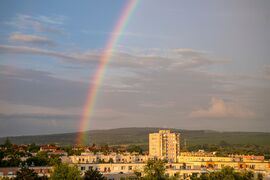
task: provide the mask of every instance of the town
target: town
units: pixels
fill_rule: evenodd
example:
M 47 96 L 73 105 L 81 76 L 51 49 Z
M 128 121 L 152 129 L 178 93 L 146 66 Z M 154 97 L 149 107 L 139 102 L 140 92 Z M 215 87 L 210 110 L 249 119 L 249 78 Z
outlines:
M 203 149 L 193 152 L 186 151 L 180 146 L 181 138 L 181 134 L 173 132 L 169 130 L 160 130 L 157 132 L 149 134 L 149 150 L 144 152 L 140 148 L 135 146 L 131 149 L 122 147 L 99 146 L 94 144 L 91 146 L 83 146 L 63 147 L 50 144 L 46 145 L 38 145 L 34 144 L 26 145 L 14 145 L 7 139 L 5 143 L 0 147 L 0 179 L 15 179 L 27 173 L 41 179 L 61 179 L 61 175 L 65 179 L 78 179 L 82 178 L 86 179 L 93 176 L 94 172 L 100 176 L 98 179 L 107 179 L 111 180 L 124 179 L 151 179 L 151 176 L 161 179 L 211 179 L 210 176 L 218 176 L 214 173 L 224 172 L 233 174 L 234 176 L 245 177 L 244 179 L 266 179 L 270 177 L 270 161 L 263 156 L 239 154 L 232 154 L 225 156 L 216 155 L 216 152 L 210 152 Z M 65 176 L 70 170 L 71 177 Z M 222 176 L 219 173 L 219 180 Z M 160 172 L 157 175 L 155 171 Z

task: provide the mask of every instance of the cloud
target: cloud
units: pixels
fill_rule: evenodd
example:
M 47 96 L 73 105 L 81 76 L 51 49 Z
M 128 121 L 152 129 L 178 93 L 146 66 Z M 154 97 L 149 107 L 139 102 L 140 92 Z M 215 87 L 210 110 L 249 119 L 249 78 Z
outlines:
M 8 119 L 21 119 L 19 120 L 26 119 L 32 119 L 43 120 L 52 119 L 56 120 L 61 119 L 72 119 L 76 120 L 80 119 L 80 117 L 79 115 L 65 114 L 41 114 L 35 113 L 31 114 L 19 114 L 15 113 L 17 114 L 0 114 L 0 120 L 3 119 L 7 120 Z
M 77 123 L 80 118 L 81 109 L 77 107 L 56 107 L 35 105 L 21 104 L 18 102 L 13 103 L 6 101 L 0 100 L 0 136 L 14 135 L 31 134 L 55 133 L 58 132 L 77 131 Z M 30 90 L 32 94 L 34 92 Z M 28 101 L 24 103 L 29 103 Z
M 0 100 L 8 102 L 12 104 L 24 105 L 28 105 L 33 106 L 34 110 L 38 112 L 43 113 L 34 108 L 35 106 L 40 107 L 47 107 L 61 109 L 61 107 L 76 107 L 80 108 L 84 102 L 85 97 L 88 90 L 88 83 L 55 77 L 52 73 L 44 71 L 39 70 L 25 69 L 12 66 L 0 66 L 0 84 L 2 84 L 0 87 Z M 0 104 L 1 108 L 0 109 L 4 109 L 8 111 L 15 109 L 5 104 Z M 21 106 L 15 106 L 16 108 L 21 109 Z M 62 111 L 70 111 L 70 109 L 65 109 Z M 3 108 L 5 107 L 9 109 Z
M 269 127 L 269 123 L 264 120 L 268 117 L 267 112 L 268 90 L 258 91 L 258 86 L 253 86 L 248 77 L 242 87 L 243 78 L 228 77 L 229 73 L 223 75 L 208 73 L 207 67 L 218 64 L 223 65 L 224 61 L 217 60 L 208 53 L 189 49 L 183 49 L 175 51 L 171 49 L 163 50 L 155 50 L 131 52 L 120 49 L 116 51 L 111 60 L 99 92 L 95 113 L 91 120 L 91 128 L 107 128 L 129 126 L 157 126 L 162 127 L 168 124 L 173 127 L 184 128 L 231 130 L 231 126 L 226 124 L 237 122 L 233 130 L 259 130 L 259 126 Z M 45 56 L 61 60 L 58 72 L 48 72 L 26 69 L 3 67 L 0 71 L 0 99 L 12 103 L 16 109 L 21 105 L 48 107 L 70 111 L 67 107 L 75 107 L 82 108 L 89 86 L 86 82 L 76 77 L 84 76 L 85 70 L 87 75 L 93 75 L 95 68 L 91 65 L 98 62 L 102 52 L 101 50 L 78 51 L 74 52 L 58 51 L 22 46 L 14 46 L 0 45 L 0 53 L 17 54 L 25 54 L 37 56 Z M 70 121 L 70 125 L 60 124 L 67 129 L 76 130 L 76 122 Z M 76 65 L 76 69 L 65 69 L 64 73 L 62 67 L 68 64 L 64 62 L 72 63 L 70 65 Z M 222 97 L 218 99 L 208 107 L 205 107 L 211 97 Z M 10 112 L 10 116 L 6 116 L 2 119 L 21 119 Z M 20 113 L 23 117 L 32 116 L 29 107 L 29 111 L 24 111 Z M 68 72 L 74 78 L 74 82 L 64 78 Z M 41 110 L 36 121 L 46 119 Z M 48 119 L 58 121 L 52 112 Z M 238 99 L 237 103 L 223 100 L 221 99 Z M 225 86 L 233 82 L 235 86 L 226 89 Z M 224 121 L 217 121 L 213 122 L 213 118 L 220 118 Z M 194 118 L 188 122 L 187 114 L 191 112 L 189 118 Z M 194 104 L 204 108 L 194 109 Z M 259 93 L 263 97 L 260 99 L 256 98 Z M 220 105 L 222 110 L 215 113 Z M 247 109 L 244 105 L 248 105 L 252 110 Z M 250 90 L 246 85 L 254 87 Z M 254 126 L 261 120 L 260 125 Z M 202 124 L 201 120 L 208 123 Z M 59 78 L 60 73 L 63 78 Z
M 266 79 L 270 79 L 270 65 L 265 65 L 263 68 L 263 74 Z
M 110 64 L 114 67 L 123 68 L 147 68 L 151 70 L 158 70 L 162 69 L 169 70 L 189 69 L 212 65 L 217 64 L 222 64 L 226 61 L 219 60 L 215 60 L 211 57 L 206 54 L 201 55 L 201 52 L 195 50 L 187 56 L 185 51 L 183 55 L 177 53 L 176 55 L 173 51 L 169 50 L 163 53 L 167 54 L 167 57 L 161 53 L 150 52 L 143 54 L 138 53 L 134 54 L 125 52 L 117 51 L 114 52 L 111 58 Z M 82 52 L 62 52 L 24 46 L 20 46 L 0 45 L 0 53 L 15 54 L 20 54 L 39 55 L 52 57 L 67 61 L 67 62 L 85 65 L 87 63 L 97 63 L 101 57 L 105 53 L 111 53 L 110 51 L 94 50 Z
M 222 99 L 216 98 L 212 98 L 211 102 L 209 107 L 205 109 L 201 109 L 193 111 L 189 116 L 189 117 L 194 118 L 253 118 L 255 117 L 255 113 L 251 111 L 236 103 L 231 102 L 231 103 L 223 101 Z
M 169 102 L 162 102 L 156 103 L 148 102 L 144 102 L 140 104 L 141 107 L 152 108 L 162 109 L 167 108 L 171 108 L 175 106 L 175 102 L 171 101 Z
M 96 111 L 93 117 L 93 119 L 100 121 L 104 121 L 105 122 L 119 120 L 121 119 L 124 120 L 130 116 L 130 114 L 128 113 L 123 112 L 114 110 L 115 109 L 109 108 L 103 108 L 105 109 L 100 109 Z
M 74 117 L 75 116 L 57 115 L 33 115 L 29 114 L 29 115 L 24 114 L 20 115 L 6 115 L 0 114 L 0 124 L 1 122 L 0 131 L 0 136 L 9 136 L 20 135 L 47 134 L 58 133 L 75 132 L 78 125 L 78 118 Z
M 92 30 L 84 29 L 80 31 L 82 32 L 82 33 L 90 35 L 102 35 L 113 36 L 130 37 L 136 38 L 139 39 L 137 38 L 150 39 L 167 39 L 171 37 L 167 36 L 163 36 L 151 34 L 144 34 L 136 32 L 124 31 L 126 32 L 116 32 L 104 31 Z
M 63 25 L 67 18 L 64 16 L 58 16 L 60 15 L 56 16 L 44 16 L 40 15 L 42 16 L 32 17 L 32 19 L 36 19 L 38 21 L 43 22 L 49 24 Z
M 51 40 L 46 37 L 42 36 L 32 35 L 26 34 L 14 33 L 9 36 L 9 40 L 16 42 L 31 43 L 31 44 L 44 45 L 54 45 L 55 43 Z
M 47 32 L 55 34 L 64 34 L 64 31 L 61 27 L 65 21 L 67 19 L 63 16 L 32 16 L 24 14 L 18 14 L 15 18 L 11 19 L 8 23 L 7 21 L 6 24 L 10 25 L 19 29 L 26 29 L 33 30 L 39 32 Z
M 80 109 L 77 107 L 60 107 L 54 108 L 46 106 L 31 105 L 15 103 L 11 103 L 7 101 L 0 100 L 0 104 L 1 110 L 0 108 L 0 113 L 3 117 L 4 115 L 7 117 L 12 116 L 10 117 L 18 116 L 16 117 L 24 116 L 28 117 L 33 116 L 39 116 L 39 115 L 43 117 L 46 116 L 70 116 L 77 115 L 81 113 Z
M 68 60 L 75 59 L 77 58 L 71 55 L 67 55 L 67 54 L 55 51 L 45 50 L 46 49 L 35 48 L 24 46 L 14 46 L 4 45 L 0 45 L 0 53 L 5 54 L 5 53 L 10 54 L 22 54 L 37 55 L 48 56 L 63 59 Z
M 222 88 L 223 82 L 218 81 L 219 76 L 214 76 L 195 70 L 185 69 L 169 70 L 162 68 L 156 70 L 151 67 L 145 66 L 141 68 L 136 68 L 136 74 L 126 74 L 126 71 L 107 71 L 100 89 L 94 115 L 91 120 L 89 128 L 107 128 L 131 126 L 154 126 L 163 127 L 169 124 L 170 127 L 185 128 L 229 130 L 257 130 L 261 131 L 260 127 L 269 128 L 269 122 L 265 120 L 260 120 L 261 116 L 265 119 L 270 116 L 266 115 L 269 100 L 268 96 L 269 88 L 262 91 L 260 91 L 255 87 L 247 92 L 247 88 L 226 92 Z M 46 72 L 38 70 L 28 69 L 24 69 L 17 67 L 0 66 L 0 110 L 2 110 L 0 134 L 14 134 L 19 133 L 13 126 L 19 125 L 23 127 L 20 131 L 21 134 L 34 133 L 38 134 L 44 132 L 54 132 L 77 131 L 78 118 L 74 116 L 81 113 L 80 110 L 84 103 L 88 90 L 89 84 L 55 77 L 53 72 Z M 199 117 L 193 117 L 192 121 L 188 121 L 186 117 L 194 108 L 194 104 L 201 107 L 208 103 L 210 97 L 220 97 L 228 99 L 239 99 L 237 103 L 222 101 L 227 116 L 223 116 L 222 121 L 213 121 L 214 117 L 203 119 L 204 124 Z M 255 121 L 251 118 L 246 118 L 237 112 L 251 112 L 244 107 L 243 104 L 248 104 L 256 114 L 260 114 Z M 211 105 L 208 107 L 198 109 L 199 110 L 210 111 Z M 237 111 L 236 115 L 231 115 L 235 108 Z M 42 132 L 35 131 L 33 128 L 42 129 Z M 260 94 L 262 98 L 256 98 L 255 94 Z M 74 107 L 79 109 L 76 114 L 74 109 Z M 90 75 L 92 69 L 87 70 Z M 227 124 L 234 124 L 233 128 Z M 50 127 L 55 123 L 55 128 Z M 76 72 L 81 73 L 80 68 Z M 255 105 L 252 99 L 256 99 Z M 11 131 L 5 131 L 6 127 Z M 247 95 L 242 97 L 243 93 Z M 166 67 L 166 64 L 161 66 Z
M 201 56 L 207 53 L 202 51 L 197 51 L 193 49 L 185 48 L 178 48 L 176 49 L 171 50 L 174 51 L 176 53 L 181 55 L 182 56 L 189 57 L 187 56 L 193 57 L 194 55 Z

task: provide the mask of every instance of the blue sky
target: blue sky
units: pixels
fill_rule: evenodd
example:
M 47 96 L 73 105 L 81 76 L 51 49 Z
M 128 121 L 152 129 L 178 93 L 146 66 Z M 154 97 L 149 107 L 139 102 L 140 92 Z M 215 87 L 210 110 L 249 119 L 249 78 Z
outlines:
M 270 33 L 270 2 L 266 0 L 253 1 L 249 0 L 235 1 L 231 0 L 181 1 L 141 0 L 130 17 L 125 28 L 120 34 L 119 40 L 115 47 L 115 52 L 107 69 L 98 96 L 94 115 L 89 124 L 89 129 L 104 129 L 122 127 L 173 127 L 185 129 L 207 129 L 223 131 L 269 131 L 270 124 L 269 120 L 270 64 L 269 59 Z M 101 54 L 127 1 L 122 0 L 110 1 L 103 0 L 74 2 L 70 1 L 21 1 L 5 0 L 0 2 L 0 136 L 34 134 L 42 134 L 77 131 L 80 117 L 88 89 L 89 82 L 95 71 Z

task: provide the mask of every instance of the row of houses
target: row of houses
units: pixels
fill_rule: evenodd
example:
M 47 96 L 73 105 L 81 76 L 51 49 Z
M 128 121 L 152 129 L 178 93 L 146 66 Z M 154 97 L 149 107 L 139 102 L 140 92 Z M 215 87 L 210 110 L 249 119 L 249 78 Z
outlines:
M 262 173 L 266 177 L 270 176 L 270 162 L 268 161 L 248 160 L 250 161 L 231 161 L 226 157 L 215 157 L 215 159 L 203 157 L 190 157 L 186 156 L 185 158 L 181 157 L 181 161 L 174 163 L 166 163 L 166 173 L 170 175 L 170 176 L 174 176 L 178 174 L 181 177 L 187 177 L 193 175 L 201 175 L 202 173 L 206 173 L 212 171 L 217 171 L 222 169 L 223 167 L 228 166 L 233 167 L 236 171 L 249 170 L 253 171 L 255 174 Z M 127 174 L 129 175 L 135 172 L 143 172 L 143 169 L 147 162 L 142 162 L 118 163 L 120 162 L 112 163 L 95 163 L 79 162 L 76 160 L 71 162 L 71 164 L 78 166 L 79 170 L 84 172 L 92 168 L 96 169 L 105 174 Z M 82 156 L 77 158 L 83 158 Z
M 253 159 L 237 160 L 233 159 L 236 157 L 227 157 L 197 156 L 179 156 L 179 162 L 173 163 L 168 162 L 166 165 L 166 173 L 171 176 L 175 176 L 177 175 L 182 179 L 186 177 L 197 175 L 198 176 L 203 173 L 207 173 L 213 171 L 217 171 L 221 169 L 226 166 L 233 167 L 236 171 L 247 170 L 252 170 L 255 174 L 262 173 L 266 177 L 270 177 L 270 163 L 269 161 Z M 119 179 L 125 177 L 131 177 L 135 176 L 134 172 L 143 172 L 144 167 L 146 164 L 147 160 L 153 158 L 147 155 L 132 154 L 126 153 L 121 155 L 121 154 L 114 153 L 107 155 L 103 154 L 83 153 L 79 156 L 72 156 L 63 158 L 63 161 L 72 165 L 76 165 L 82 174 L 86 171 L 90 169 L 96 169 L 104 174 L 109 179 Z M 19 169 L 19 167 L 14 167 L 12 168 L 0 168 L 0 177 L 14 177 L 16 173 Z M 52 167 L 29 167 L 34 170 L 41 176 L 49 176 L 52 171 Z M 108 160 L 113 157 L 117 160 L 114 162 L 96 162 L 97 158 Z M 124 162 L 116 162 L 119 160 Z
M 42 146 L 39 150 L 62 155 L 62 162 L 67 163 L 73 166 L 77 166 L 83 175 L 88 169 L 95 169 L 101 172 L 106 178 L 115 180 L 127 177 L 135 177 L 135 172 L 139 172 L 143 173 L 143 170 L 149 159 L 162 159 L 166 161 L 166 173 L 171 176 L 179 176 L 180 179 L 184 179 L 190 176 L 199 176 L 204 173 L 208 173 L 212 171 L 216 171 L 220 170 L 224 167 L 228 166 L 233 168 L 237 171 L 250 170 L 254 172 L 255 176 L 259 173 L 263 174 L 265 177 L 270 179 L 270 162 L 264 159 L 264 156 L 242 155 L 231 155 L 227 157 L 218 157 L 213 153 L 205 152 L 201 150 L 197 152 L 180 152 L 180 133 L 172 133 L 168 130 L 162 130 L 157 133 L 153 133 L 149 135 L 149 154 L 129 153 L 128 152 L 120 153 L 112 152 L 108 153 L 94 152 L 88 150 L 79 155 L 69 156 L 64 152 L 53 146 Z M 0 168 L 0 176 L 14 177 L 18 168 Z M 52 167 L 29 167 L 36 171 L 41 176 L 49 176 L 52 170 Z
M 0 180 L 1 178 L 1 177 L 5 177 L 12 178 L 16 177 L 16 172 L 19 171 L 20 167 L 1 167 L 0 170 Z M 38 176 L 42 177 L 40 176 L 45 176 L 49 177 L 51 172 L 52 172 L 53 167 L 45 166 L 38 166 L 34 167 L 29 167 L 29 169 L 33 169 L 38 175 Z

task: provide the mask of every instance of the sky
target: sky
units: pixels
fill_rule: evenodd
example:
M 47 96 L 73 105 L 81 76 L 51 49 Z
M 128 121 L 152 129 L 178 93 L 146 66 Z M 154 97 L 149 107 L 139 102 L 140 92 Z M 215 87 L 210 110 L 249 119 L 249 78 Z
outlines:
M 93 115 L 89 120 L 87 129 L 107 129 L 125 127 L 150 127 L 173 128 L 197 130 L 238 131 L 248 131 L 269 132 L 270 126 L 270 34 L 270 0 L 220 0 L 190 1 L 176 0 L 138 0 L 137 4 L 126 23 L 125 28 L 117 34 L 118 40 L 98 91 Z M 63 0 L 31 1 L 2 0 L 0 4 L 0 136 L 9 136 L 60 133 L 78 131 L 84 105 L 92 79 L 97 69 L 100 58 L 108 40 L 115 35 L 113 30 L 119 19 L 128 0 L 120 0 L 110 1 L 106 0 L 76 1 Z

